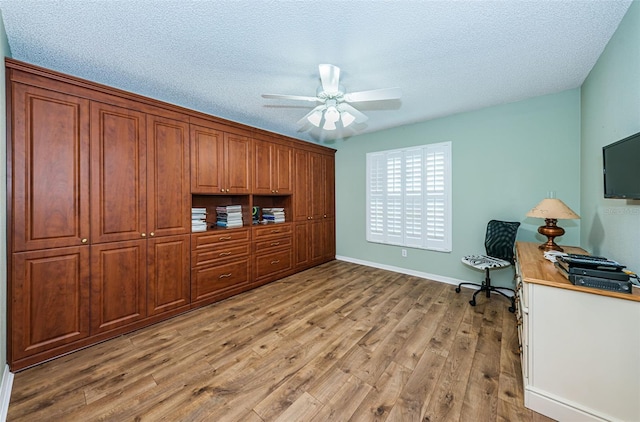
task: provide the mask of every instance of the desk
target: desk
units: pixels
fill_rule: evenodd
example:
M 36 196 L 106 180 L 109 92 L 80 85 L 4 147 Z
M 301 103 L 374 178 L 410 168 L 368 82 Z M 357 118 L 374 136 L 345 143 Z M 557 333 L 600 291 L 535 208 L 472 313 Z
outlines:
M 516 306 L 524 388 L 525 406 L 535 411 L 561 421 L 640 421 L 640 296 L 574 286 L 556 270 L 553 264 L 545 259 L 537 243 L 516 242 Z M 564 247 L 565 251 L 571 253 L 587 253 L 580 248 Z

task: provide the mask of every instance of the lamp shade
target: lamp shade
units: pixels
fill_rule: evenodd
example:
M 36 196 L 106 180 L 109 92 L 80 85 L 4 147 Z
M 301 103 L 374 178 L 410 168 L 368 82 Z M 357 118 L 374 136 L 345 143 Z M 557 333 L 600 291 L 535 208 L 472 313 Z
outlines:
M 559 199 L 555 198 L 545 198 L 525 215 L 528 217 L 551 219 L 580 219 L 580 216 L 578 215 Z

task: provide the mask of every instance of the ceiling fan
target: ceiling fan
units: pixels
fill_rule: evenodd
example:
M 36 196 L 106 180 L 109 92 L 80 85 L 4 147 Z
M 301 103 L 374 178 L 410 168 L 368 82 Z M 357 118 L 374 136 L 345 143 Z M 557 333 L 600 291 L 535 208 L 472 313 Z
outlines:
M 319 70 L 321 85 L 317 91 L 316 97 L 276 94 L 263 94 L 262 98 L 296 100 L 321 103 L 298 121 L 298 125 L 304 125 L 308 122 L 319 128 L 327 130 L 335 130 L 339 121 L 344 129 L 354 122 L 359 123 L 365 122 L 368 117 L 348 103 L 399 99 L 401 95 L 400 88 L 389 88 L 346 93 L 339 80 L 340 76 L 340 68 L 330 64 L 319 64 Z

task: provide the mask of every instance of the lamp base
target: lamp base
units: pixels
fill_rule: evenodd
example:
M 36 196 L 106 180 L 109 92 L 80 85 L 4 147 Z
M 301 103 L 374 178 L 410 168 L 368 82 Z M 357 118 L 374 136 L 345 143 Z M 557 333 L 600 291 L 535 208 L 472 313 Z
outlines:
M 550 250 L 554 250 L 558 251 L 563 252 L 563 249 L 554 242 L 555 237 L 561 236 L 565 233 L 564 229 L 556 225 L 557 223 L 557 219 L 545 219 L 545 225 L 538 228 L 538 233 L 539 233 L 547 237 L 547 241 L 539 246 L 539 249 L 546 251 Z

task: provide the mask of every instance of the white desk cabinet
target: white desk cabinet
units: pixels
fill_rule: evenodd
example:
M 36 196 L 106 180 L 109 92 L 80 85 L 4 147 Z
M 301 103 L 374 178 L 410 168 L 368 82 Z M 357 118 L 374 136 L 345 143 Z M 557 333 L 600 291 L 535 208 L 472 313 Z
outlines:
M 640 296 L 574 286 L 556 270 L 552 263 L 545 260 L 536 243 L 516 242 L 517 308 L 518 331 L 521 348 L 525 406 L 535 411 L 560 421 L 640 421 Z M 586 253 L 578 248 L 565 248 L 567 252 Z

